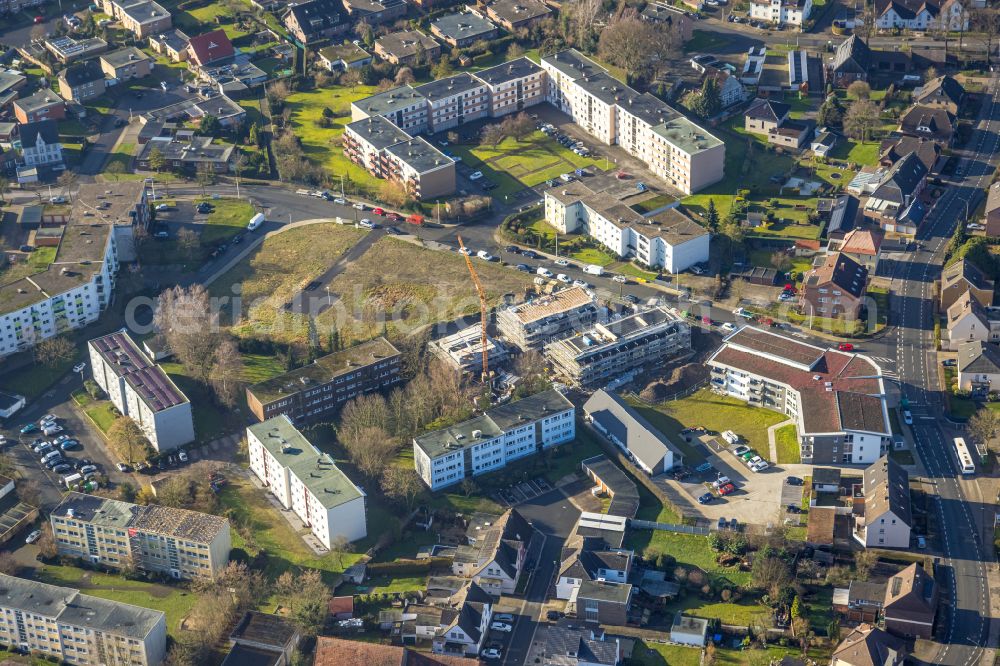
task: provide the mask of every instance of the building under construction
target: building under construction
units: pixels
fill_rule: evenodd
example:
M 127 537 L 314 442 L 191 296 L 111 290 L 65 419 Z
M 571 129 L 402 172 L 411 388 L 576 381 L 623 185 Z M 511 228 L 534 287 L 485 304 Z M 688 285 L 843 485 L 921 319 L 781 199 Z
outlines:
M 480 373 L 482 369 L 482 356 L 483 348 L 481 330 L 481 323 L 466 328 L 451 335 L 429 342 L 429 348 L 434 355 L 447 363 L 451 366 L 464 372 Z M 486 347 L 489 371 L 496 371 L 508 358 L 508 352 L 504 345 L 491 337 L 487 337 Z
M 591 327 L 605 318 L 604 309 L 599 306 L 593 293 L 582 287 L 572 287 L 497 312 L 497 327 L 503 337 L 524 350 L 542 348 L 545 344 Z

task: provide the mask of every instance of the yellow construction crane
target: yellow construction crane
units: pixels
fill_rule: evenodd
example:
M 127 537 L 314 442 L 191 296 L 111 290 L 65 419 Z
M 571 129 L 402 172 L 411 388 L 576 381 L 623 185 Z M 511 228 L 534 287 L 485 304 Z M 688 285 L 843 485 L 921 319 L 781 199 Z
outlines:
M 469 270 L 480 301 L 481 321 L 482 370 L 482 378 L 483 382 L 488 381 L 488 348 L 487 335 L 488 311 L 485 291 L 475 270 L 469 254 L 465 253 L 465 247 L 463 242 L 461 236 L 457 236 L 458 242 L 463 252 L 468 269 Z

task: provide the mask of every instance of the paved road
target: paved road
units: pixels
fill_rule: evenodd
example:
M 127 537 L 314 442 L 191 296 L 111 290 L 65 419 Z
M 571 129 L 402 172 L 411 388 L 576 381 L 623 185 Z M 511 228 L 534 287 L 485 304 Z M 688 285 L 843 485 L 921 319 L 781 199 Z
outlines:
M 980 122 L 967 145 L 960 178 L 942 196 L 933 209 L 918 237 L 925 249 L 913 253 L 901 263 L 897 277 L 901 278 L 892 296 L 891 323 L 895 325 L 894 350 L 903 395 L 910 400 L 915 421 L 913 427 L 916 449 L 929 477 L 936 481 L 938 500 L 936 510 L 944 561 L 945 584 L 950 587 L 945 626 L 941 627 L 940 644 L 934 663 L 968 666 L 984 662 L 983 648 L 989 637 L 990 598 L 986 575 L 988 563 L 993 559 L 992 548 L 984 543 L 979 531 L 982 506 L 976 482 L 960 481 L 950 443 L 956 434 L 939 418 L 945 407 L 938 378 L 933 329 L 935 281 L 939 274 L 945 248 L 956 223 L 963 223 L 968 209 L 974 209 L 984 187 L 988 185 L 1000 142 L 1000 89 L 995 78 L 989 89 L 993 96 L 983 106 Z

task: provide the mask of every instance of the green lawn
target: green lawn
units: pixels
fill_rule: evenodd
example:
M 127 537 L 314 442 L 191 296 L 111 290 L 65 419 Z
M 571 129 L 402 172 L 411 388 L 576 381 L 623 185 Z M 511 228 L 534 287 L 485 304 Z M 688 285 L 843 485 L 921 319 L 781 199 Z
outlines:
M 703 389 L 688 397 L 656 406 L 639 406 L 640 412 L 678 446 L 692 449 L 691 445 L 685 443 L 679 433 L 686 427 L 703 426 L 707 429 L 717 431 L 732 430 L 759 452 L 769 450 L 767 428 L 788 418 L 784 415 L 767 409 L 752 407 L 734 398 L 718 395 L 707 389 Z M 694 460 L 703 459 L 703 455 L 694 455 Z
M 80 356 L 80 351 L 77 347 L 73 358 L 53 366 L 45 366 L 41 364 L 32 364 L 5 374 L 0 375 L 0 391 L 3 391 L 24 396 L 29 400 L 33 400 L 49 389 L 53 384 L 69 372 Z
M 357 594 L 387 594 L 422 591 L 427 588 L 427 576 L 401 576 L 397 577 L 387 576 L 376 576 L 365 580 L 362 585 L 347 584 L 338 590 L 338 594 L 350 595 Z
M 631 262 L 617 262 L 606 266 L 611 272 L 618 273 L 631 277 L 649 281 L 653 280 L 657 278 L 657 273 L 643 270 Z
M 101 432 L 106 434 L 111 426 L 119 415 L 117 410 L 111 402 L 106 400 L 97 401 L 83 408 L 86 414 L 90 417 Z
M 775 440 L 778 460 L 776 462 L 779 464 L 801 464 L 800 447 L 797 434 L 797 428 L 795 424 L 788 424 L 775 430 Z
M 674 644 L 667 644 L 651 642 L 637 641 L 633 648 L 631 663 L 641 666 L 700 666 L 702 649 L 690 647 Z
M 23 260 L 10 263 L 5 267 L 0 269 L 0 285 L 10 284 L 19 280 L 47 269 L 55 259 L 57 248 L 51 247 L 38 247 Z
M 633 530 L 628 535 L 625 542 L 631 547 L 644 548 L 644 553 L 668 553 L 676 558 L 677 564 L 692 568 L 699 568 L 707 573 L 713 578 L 727 581 L 738 586 L 744 586 L 750 582 L 750 573 L 741 571 L 734 567 L 721 567 L 715 560 L 716 553 L 711 547 L 706 536 L 684 534 L 658 530 Z M 715 604 L 702 604 L 710 606 Z M 701 601 L 696 599 L 700 605 Z
M 179 629 L 179 622 L 187 615 L 198 597 L 184 588 L 123 579 L 119 576 L 87 571 L 73 567 L 53 565 L 44 565 L 35 573 L 38 580 L 50 584 L 80 589 L 83 593 L 106 599 L 161 611 L 165 613 L 168 633 L 174 636 Z
M 617 261 L 616 257 L 605 251 L 593 248 L 586 248 L 570 254 L 571 258 L 583 264 L 592 264 L 602 266 L 606 266 Z
M 841 160 L 860 165 L 874 165 L 877 161 L 879 154 L 879 149 L 880 143 L 877 141 L 871 141 L 863 143 L 852 140 L 841 138 L 833 149 L 830 154 L 830 158 Z
M 242 358 L 244 366 L 243 378 L 248 383 L 257 383 L 272 378 L 285 372 L 285 369 L 276 357 L 256 354 L 242 354 Z
M 689 592 L 685 597 L 666 606 L 665 611 L 669 615 L 679 611 L 691 616 L 707 619 L 717 619 L 729 624 L 747 626 L 753 623 L 756 617 L 768 613 L 768 609 L 760 605 L 748 595 L 739 602 L 706 601 L 693 592 Z
M 774 249 L 754 249 L 749 252 L 749 260 L 752 265 L 768 268 L 772 268 L 773 266 L 771 259 L 774 253 Z M 807 257 L 789 257 L 791 264 L 790 271 L 801 273 L 808 271 L 811 267 L 811 260 Z
M 228 240 L 241 231 L 245 230 L 247 224 L 256 212 L 253 206 L 246 200 L 228 198 L 208 201 L 214 206 L 214 210 L 208 214 L 201 231 L 200 238 L 203 245 L 212 245 Z M 199 200 L 197 203 L 209 200 Z
M 196 437 L 196 442 L 208 442 L 228 432 L 242 427 L 238 414 L 234 411 L 221 409 L 212 397 L 210 389 L 189 375 L 182 364 L 174 362 L 162 362 L 160 365 L 182 392 L 187 396 L 191 403 Z
M 729 46 L 729 38 L 724 34 L 718 32 L 710 31 L 694 30 L 691 38 L 684 45 L 685 52 L 695 53 L 702 52 L 710 52 L 714 50 Z

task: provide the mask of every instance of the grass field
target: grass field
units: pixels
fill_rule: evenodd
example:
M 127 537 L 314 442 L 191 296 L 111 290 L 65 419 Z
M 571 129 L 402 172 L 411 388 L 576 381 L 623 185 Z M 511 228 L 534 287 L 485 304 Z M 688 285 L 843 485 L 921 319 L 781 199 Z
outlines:
M 117 410 L 111 402 L 106 400 L 100 401 L 92 401 L 88 404 L 82 407 L 83 411 L 88 415 L 102 433 L 106 434 L 119 415 Z
M 239 199 L 219 199 L 217 200 L 198 200 L 195 204 L 207 201 L 214 206 L 214 210 L 208 214 L 201 229 L 200 238 L 203 245 L 213 245 L 230 239 L 238 233 L 245 230 L 247 224 L 256 212 L 252 204 L 245 200 Z
M 570 254 L 570 257 L 576 261 L 585 264 L 592 264 L 602 266 L 607 266 L 617 261 L 616 257 L 605 251 L 593 248 L 586 248 Z
M 208 442 L 226 433 L 242 427 L 239 419 L 239 415 L 230 410 L 221 410 L 214 400 L 209 389 L 199 381 L 189 375 L 183 365 L 173 362 L 161 362 L 160 365 L 176 385 L 188 398 L 191 404 L 196 438 L 196 442 Z
M 296 136 L 300 139 L 304 153 L 310 160 L 323 167 L 330 176 L 336 178 L 343 177 L 345 181 L 345 191 L 354 191 L 349 185 L 353 182 L 366 189 L 376 189 L 381 182 L 366 170 L 347 159 L 339 145 L 339 138 L 343 133 L 344 126 L 351 122 L 350 104 L 354 101 L 369 96 L 375 92 L 374 86 L 358 86 L 354 88 L 336 87 L 297 92 L 288 97 L 285 104 L 291 111 L 291 122 Z M 323 117 L 324 108 L 329 108 L 335 115 L 329 128 L 316 126 L 316 121 Z
M 649 281 L 653 280 L 657 278 L 657 274 L 653 272 L 643 270 L 634 264 L 626 261 L 627 262 L 614 262 L 606 267 L 612 272 L 619 273 L 631 277 Z
M 80 348 L 76 347 L 73 358 L 52 366 L 47 366 L 40 364 L 30 364 L 22 368 L 0 375 L 0 390 L 10 393 L 23 396 L 29 400 L 36 398 L 50 388 L 53 384 L 70 371 L 72 367 L 80 358 Z
M 242 319 L 235 327 L 235 332 L 249 334 L 260 330 L 281 341 L 305 340 L 307 325 L 305 316 L 286 312 L 283 307 L 299 290 L 329 267 L 339 256 L 367 233 L 350 226 L 322 223 L 289 230 L 266 239 L 254 252 L 212 284 L 210 291 L 214 296 L 230 296 L 235 293 L 234 284 L 242 287 Z
M 479 301 L 471 284 L 464 258 L 458 254 L 433 251 L 390 237 L 383 237 L 332 281 L 329 289 L 341 299 L 317 318 L 317 326 L 323 331 L 335 324 L 348 338 L 367 339 L 385 330 L 410 332 L 428 324 L 474 314 L 478 317 Z M 488 302 L 493 305 L 506 293 L 522 293 L 532 280 L 530 275 L 484 262 L 477 262 L 476 269 L 485 288 Z M 394 267 L 390 274 L 385 267 Z
M 871 141 L 863 143 L 841 137 L 837 144 L 830 153 L 831 158 L 845 161 L 861 165 L 874 165 L 878 159 L 880 143 L 877 141 Z
M 671 644 L 637 641 L 634 646 L 630 663 L 640 666 L 700 666 L 702 650 L 700 648 Z
M 801 463 L 800 447 L 797 434 L 797 428 L 795 424 L 788 424 L 775 430 L 775 441 L 777 452 L 777 464 L 797 464 Z
M 703 389 L 688 397 L 653 407 L 641 407 L 640 412 L 678 446 L 692 447 L 684 442 L 679 433 L 686 427 L 703 426 L 708 429 L 717 431 L 732 430 L 759 451 L 768 452 L 769 444 L 767 428 L 786 419 L 784 415 L 766 409 L 751 407 L 736 399 L 716 394 L 707 389 Z M 703 454 L 694 458 L 703 458 Z
M 748 257 L 751 265 L 769 268 L 773 267 L 771 260 L 774 251 L 767 249 L 756 249 L 750 251 Z M 808 257 L 790 257 L 791 263 L 790 271 L 801 273 L 810 269 L 812 265 Z
M 274 356 L 261 355 L 257 354 L 243 354 L 242 357 L 244 365 L 243 377 L 246 382 L 253 383 L 264 381 L 283 373 L 285 369 Z
M 558 177 L 577 168 L 599 168 L 600 160 L 593 158 L 585 158 L 577 155 L 543 133 L 536 131 L 521 142 L 510 136 L 495 147 L 466 144 L 456 144 L 450 147 L 467 165 L 483 172 L 484 176 L 499 186 L 490 192 L 494 197 L 504 196 Z
M 625 542 L 631 546 L 638 545 L 645 548 L 646 552 L 667 553 L 675 557 L 678 565 L 701 569 L 714 578 L 727 580 L 737 586 L 745 586 L 750 580 L 750 573 L 741 571 L 734 567 L 730 568 L 721 567 L 715 560 L 716 552 L 709 546 L 708 537 L 656 530 L 631 530 Z M 695 603 L 704 604 L 701 600 L 694 599 Z
M 682 599 L 668 604 L 665 611 L 668 615 L 677 612 L 682 612 L 687 615 L 707 619 L 717 619 L 729 624 L 748 626 L 752 624 L 757 617 L 768 613 L 768 609 L 757 603 L 755 599 L 747 597 L 738 602 L 705 601 L 693 593 L 690 593 Z

